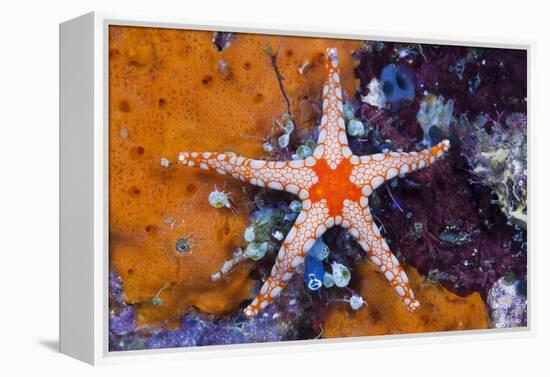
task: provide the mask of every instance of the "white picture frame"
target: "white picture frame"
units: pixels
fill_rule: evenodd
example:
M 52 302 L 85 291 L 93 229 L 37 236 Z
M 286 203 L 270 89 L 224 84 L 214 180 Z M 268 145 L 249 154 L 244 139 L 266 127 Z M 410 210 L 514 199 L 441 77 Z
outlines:
M 388 33 L 359 30 L 337 30 L 325 31 L 318 28 L 296 26 L 240 24 L 226 22 L 207 24 L 196 21 L 142 17 L 93 12 L 60 24 L 60 352 L 91 364 L 105 364 L 163 358 L 202 357 L 261 354 L 267 352 L 290 353 L 297 347 L 304 349 L 363 347 L 381 346 L 390 342 L 430 342 L 469 341 L 489 337 L 493 339 L 501 338 L 534 336 L 534 275 L 534 253 L 529 229 L 528 278 L 528 328 L 472 331 L 466 335 L 456 332 L 348 338 L 334 340 L 315 340 L 247 345 L 216 346 L 158 350 L 110 352 L 108 348 L 108 125 L 108 29 L 110 25 L 121 25 L 200 30 L 246 32 L 266 34 L 427 43 L 522 49 L 527 50 L 528 64 L 528 93 L 531 93 L 531 68 L 534 45 L 533 41 L 470 39 L 435 35 Z M 531 100 L 528 104 L 529 132 L 529 156 L 533 155 L 533 126 L 531 122 Z

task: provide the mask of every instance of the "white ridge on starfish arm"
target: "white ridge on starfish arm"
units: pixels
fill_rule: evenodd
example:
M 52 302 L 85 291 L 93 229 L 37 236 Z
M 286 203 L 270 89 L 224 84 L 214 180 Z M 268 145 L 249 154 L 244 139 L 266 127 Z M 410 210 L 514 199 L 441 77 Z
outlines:
M 313 156 L 318 159 L 323 158 L 331 169 L 336 169 L 337 167 L 344 158 L 349 158 L 352 154 L 351 150 L 348 145 L 345 123 L 343 112 L 342 92 L 338 64 L 337 50 L 328 48 L 326 52 L 326 74 L 323 89 L 323 101 L 322 105 L 323 111 L 317 145 L 313 152 Z
M 367 196 L 384 182 L 393 178 L 400 174 L 412 172 L 429 166 L 446 153 L 449 149 L 450 144 L 448 140 L 444 140 L 434 147 L 417 152 L 389 152 L 359 157 L 359 164 L 354 168 L 350 177 L 351 182 L 363 189 L 365 195 Z
M 312 157 L 304 160 L 280 161 L 272 161 L 256 160 L 238 156 L 229 153 L 201 152 L 183 152 L 179 154 L 178 163 L 192 167 L 199 167 L 206 170 L 213 170 L 222 175 L 226 174 L 259 187 L 267 187 L 278 190 L 283 190 L 298 195 L 303 199 L 307 190 L 317 182 L 318 178 L 314 171 L 310 168 L 315 162 Z
M 414 294 L 409 284 L 408 277 L 399 264 L 397 259 L 390 250 L 385 240 L 381 235 L 377 225 L 373 222 L 368 203 L 358 203 L 349 201 L 344 205 L 343 212 L 344 221 L 348 221 L 350 226 L 349 230 L 350 234 L 354 237 L 367 254 L 369 258 L 380 270 L 393 287 L 407 308 L 412 311 L 418 308 L 420 304 L 415 298 Z

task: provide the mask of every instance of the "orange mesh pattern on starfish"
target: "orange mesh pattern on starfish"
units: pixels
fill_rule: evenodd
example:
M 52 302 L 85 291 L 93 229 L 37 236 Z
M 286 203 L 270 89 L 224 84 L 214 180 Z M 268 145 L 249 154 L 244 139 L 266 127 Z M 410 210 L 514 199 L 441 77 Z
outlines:
M 450 144 L 446 139 L 433 148 L 419 152 L 401 153 L 393 152 L 376 154 L 369 156 L 355 156 L 348 145 L 343 113 L 342 93 L 339 77 L 337 49 L 331 48 L 326 51 L 326 75 L 323 90 L 323 112 L 317 144 L 311 156 L 303 160 L 285 161 L 273 161 L 253 160 L 231 154 L 184 152 L 179 155 L 179 164 L 215 170 L 220 174 L 227 174 L 257 186 L 287 191 L 298 195 L 302 201 L 302 211 L 286 237 L 270 275 L 257 296 L 245 310 L 245 315 L 252 318 L 278 296 L 315 242 L 330 227 L 338 225 L 348 228 L 350 233 L 367 253 L 370 259 L 384 274 L 408 309 L 413 310 L 419 306 L 405 274 L 373 221 L 368 204 L 368 196 L 385 181 L 399 175 L 429 166 L 448 151 Z

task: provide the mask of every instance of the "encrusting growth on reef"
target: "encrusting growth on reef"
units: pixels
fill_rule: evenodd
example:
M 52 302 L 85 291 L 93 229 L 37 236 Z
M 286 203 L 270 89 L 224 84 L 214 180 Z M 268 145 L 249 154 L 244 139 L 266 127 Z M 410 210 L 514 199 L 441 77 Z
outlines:
M 500 209 L 477 202 L 480 188 L 489 194 L 489 188 L 468 181 L 468 165 L 460 163 L 460 154 L 471 158 L 471 150 L 453 138 L 453 122 L 467 110 L 473 122 L 478 104 L 499 104 L 501 89 L 491 92 L 483 89 L 499 85 L 521 88 L 521 81 L 508 75 L 496 78 L 487 75 L 500 60 L 505 64 L 498 70 L 505 75 L 515 64 L 509 53 L 475 50 L 478 57 L 456 81 L 448 66 L 470 51 L 453 46 L 424 47 L 390 43 L 219 33 L 203 32 L 150 28 L 110 27 L 110 274 L 109 350 L 197 346 L 351 336 L 488 328 L 485 295 L 495 280 L 512 268 L 522 282 L 522 256 L 515 245 L 526 240 L 525 231 L 502 225 Z M 299 199 L 286 192 L 240 184 L 230 177 L 199 169 L 182 169 L 170 158 L 182 150 L 223 151 L 256 159 L 304 161 L 313 154 L 320 129 L 325 48 L 338 48 L 344 113 L 350 148 L 356 156 L 416 150 L 435 145 L 446 137 L 453 140 L 453 151 L 445 160 L 411 175 L 399 175 L 367 198 L 371 214 L 406 273 L 420 307 L 411 313 L 375 263 L 361 263 L 366 254 L 347 229 L 334 227 L 318 238 L 278 298 L 252 319 L 243 321 L 242 308 L 254 298 L 269 275 L 282 242 L 303 208 Z M 431 121 L 426 128 L 418 126 L 419 104 L 432 97 L 453 103 L 451 127 Z M 415 98 L 391 101 L 388 82 L 400 85 L 400 73 L 407 74 L 415 87 Z M 467 84 L 478 72 L 482 82 L 477 91 L 465 96 L 463 90 L 448 90 L 449 85 Z M 485 112 L 491 119 L 504 121 L 511 112 L 525 113 L 526 109 L 507 100 L 506 116 Z M 493 321 L 508 297 L 507 291 L 492 290 L 503 298 L 489 307 Z M 368 83 L 379 79 L 380 97 L 368 101 Z M 234 208 L 228 209 L 222 196 L 208 197 L 216 187 L 230 195 Z M 266 46 L 277 52 L 277 77 L 270 62 Z M 395 64 L 395 75 L 380 76 L 385 66 Z M 279 79 L 283 80 L 288 102 L 283 97 Z M 412 55 L 418 48 L 426 54 Z M 381 108 L 376 100 L 386 100 Z

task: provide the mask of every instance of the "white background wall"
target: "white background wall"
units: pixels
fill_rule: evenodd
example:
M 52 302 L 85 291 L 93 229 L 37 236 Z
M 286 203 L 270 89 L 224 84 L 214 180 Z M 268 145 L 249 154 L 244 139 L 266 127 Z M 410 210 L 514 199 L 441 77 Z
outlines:
M 548 372 L 549 327 L 548 323 L 549 253 L 547 246 L 548 224 L 548 158 L 547 154 L 550 122 L 548 96 L 550 53 L 548 9 L 544 9 L 543 1 L 396 1 L 358 1 L 352 6 L 352 1 L 290 1 L 278 0 L 249 2 L 231 0 L 221 1 L 114 0 L 42 1 L 19 0 L 2 2 L 0 13 L 0 167 L 0 290 L 0 374 L 7 376 L 28 374 L 33 375 L 124 375 L 133 376 L 212 375 L 223 376 L 247 373 L 258 376 L 293 375 L 309 376 L 396 375 L 429 375 L 460 376 L 485 373 L 494 376 L 541 375 Z M 528 339 L 474 341 L 462 339 L 455 342 L 440 344 L 434 340 L 422 345 L 411 345 L 306 353 L 296 349 L 290 354 L 232 358 L 96 368 L 92 368 L 52 351 L 57 346 L 58 316 L 58 23 L 92 10 L 113 11 L 134 14 L 204 19 L 314 25 L 358 28 L 380 32 L 439 33 L 449 35 L 536 39 L 534 83 L 531 101 L 535 109 L 530 127 L 534 135 L 532 149 L 531 196 L 531 250 L 536 252 L 536 298 L 537 336 Z

